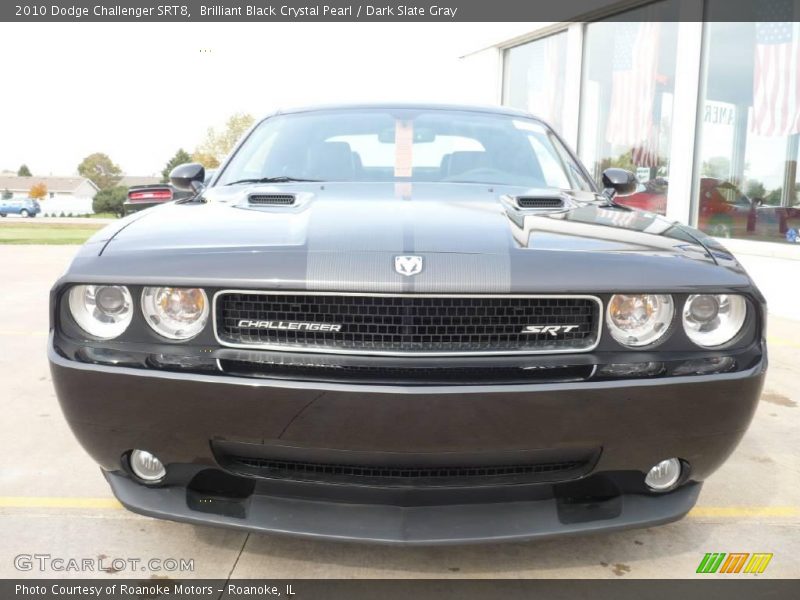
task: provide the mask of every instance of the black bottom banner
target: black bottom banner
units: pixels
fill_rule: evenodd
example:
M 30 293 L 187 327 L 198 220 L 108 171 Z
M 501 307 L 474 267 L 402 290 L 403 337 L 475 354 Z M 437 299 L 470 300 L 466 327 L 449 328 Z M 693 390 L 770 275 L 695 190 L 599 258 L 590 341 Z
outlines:
M 160 579 L 138 580 L 106 579 L 84 580 L 72 579 L 12 580 L 0 580 L 0 599 L 7 600 L 14 598 L 47 598 L 55 600 L 69 600 L 90 598 L 106 600 L 128 599 L 147 600 L 166 598 L 193 599 L 261 599 L 282 598 L 286 600 L 410 600 L 418 598 L 437 598 L 459 600 L 500 598 L 504 600 L 540 598 L 550 600 L 583 598 L 620 600 L 663 599 L 723 598 L 728 600 L 768 598 L 774 600 L 786 598 L 800 598 L 800 581 L 794 580 L 562 580 L 245 580 L 182 580 Z

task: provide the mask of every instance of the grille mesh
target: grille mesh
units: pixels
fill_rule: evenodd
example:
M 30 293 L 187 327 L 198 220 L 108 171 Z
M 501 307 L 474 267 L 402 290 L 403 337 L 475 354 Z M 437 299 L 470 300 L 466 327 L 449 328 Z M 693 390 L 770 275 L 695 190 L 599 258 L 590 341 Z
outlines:
M 284 194 L 251 194 L 248 198 L 248 202 L 253 205 L 290 205 L 294 203 L 295 199 L 294 195 Z
M 541 368 L 464 366 L 460 367 L 413 367 L 365 365 L 337 365 L 314 363 L 285 364 L 221 359 L 218 363 L 225 373 L 238 376 L 259 378 L 346 382 L 421 385 L 441 384 L 460 385 L 484 385 L 488 383 L 544 383 L 582 381 L 588 379 L 595 369 L 590 365 L 570 365 Z
M 216 299 L 217 332 L 221 341 L 233 344 L 328 351 L 408 354 L 441 353 L 445 354 L 511 352 L 579 351 L 593 346 L 597 339 L 598 303 L 590 298 L 522 297 L 336 295 L 297 293 L 264 294 L 244 292 L 222 292 Z M 339 331 L 288 329 L 292 323 L 342 325 Z M 576 326 L 572 331 L 525 333 L 526 326 Z M 262 327 L 254 326 L 250 321 L 261 322 Z
M 297 480 L 393 485 L 461 485 L 466 484 L 473 485 L 515 482 L 532 482 L 557 479 L 566 479 L 584 471 L 590 466 L 588 460 L 577 460 L 531 464 L 479 466 L 447 466 L 435 467 L 353 465 L 300 462 L 263 458 L 228 456 L 223 460 L 229 470 L 264 477 Z
M 531 208 L 550 209 L 563 208 L 563 200 L 560 198 L 548 198 L 526 197 L 521 197 L 517 199 L 517 204 L 522 208 Z

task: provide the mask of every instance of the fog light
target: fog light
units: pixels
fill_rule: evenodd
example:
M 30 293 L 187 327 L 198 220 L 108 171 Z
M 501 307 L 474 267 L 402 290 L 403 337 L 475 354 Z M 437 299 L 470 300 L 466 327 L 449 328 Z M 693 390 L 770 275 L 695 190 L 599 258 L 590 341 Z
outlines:
M 156 482 L 164 478 L 166 474 L 166 469 L 160 460 L 155 455 L 143 450 L 135 449 L 131 452 L 129 461 L 131 469 L 136 476 L 147 482 Z
M 665 491 L 673 487 L 679 479 L 681 474 L 681 462 L 676 458 L 670 458 L 660 462 L 651 468 L 645 479 L 645 484 L 654 491 Z

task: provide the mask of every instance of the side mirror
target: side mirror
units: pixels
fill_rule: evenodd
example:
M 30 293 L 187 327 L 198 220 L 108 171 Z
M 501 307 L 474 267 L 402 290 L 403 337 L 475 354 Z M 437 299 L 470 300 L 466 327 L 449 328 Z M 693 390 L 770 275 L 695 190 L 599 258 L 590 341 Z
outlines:
M 174 168 L 171 172 L 169 178 L 172 185 L 179 190 L 190 191 L 198 193 L 204 189 L 205 171 L 204 167 L 198 163 L 185 163 Z
M 630 195 L 636 191 L 638 184 L 635 174 L 629 171 L 618 168 L 607 168 L 602 175 L 602 181 L 604 188 L 603 192 L 609 199 L 613 199 L 617 195 L 621 196 Z

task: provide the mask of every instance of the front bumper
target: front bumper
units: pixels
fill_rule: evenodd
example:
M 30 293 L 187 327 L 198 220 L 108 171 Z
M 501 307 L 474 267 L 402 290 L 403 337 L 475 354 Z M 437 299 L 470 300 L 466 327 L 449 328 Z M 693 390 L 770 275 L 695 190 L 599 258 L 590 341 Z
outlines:
M 67 421 L 84 447 L 105 471 L 114 493 L 127 508 L 143 514 L 184 521 L 314 537 L 401 543 L 456 543 L 495 540 L 513 540 L 659 524 L 681 518 L 696 502 L 702 480 L 718 468 L 735 448 L 753 416 L 763 382 L 766 360 L 745 371 L 715 375 L 626 381 L 477 386 L 392 386 L 265 380 L 165 372 L 93 365 L 68 360 L 54 351 L 51 340 L 49 354 L 54 384 Z M 278 481 L 232 474 L 214 449 L 229 444 L 307 455 L 339 457 L 346 453 L 377 457 L 406 455 L 434 460 L 463 455 L 497 456 L 541 452 L 598 451 L 587 471 L 569 480 L 502 485 L 419 488 L 317 481 Z M 171 472 L 163 487 L 151 488 L 138 484 L 125 473 L 123 456 L 132 448 L 143 448 L 159 456 Z M 654 464 L 674 455 L 690 466 L 680 488 L 663 495 L 649 494 L 643 486 L 644 473 Z M 210 484 L 197 484 L 208 472 L 224 476 Z
M 123 505 L 134 512 L 148 516 L 184 522 L 220 526 L 256 532 L 286 534 L 312 538 L 399 544 L 453 544 L 533 540 L 562 535 L 617 530 L 662 524 L 680 519 L 695 505 L 702 483 L 690 483 L 664 496 L 629 494 L 579 507 L 583 517 L 573 521 L 555 499 L 493 503 L 415 506 L 370 505 L 312 500 L 255 494 L 247 498 L 244 517 L 218 512 L 200 512 L 187 503 L 186 489 L 178 487 L 146 488 L 119 474 L 107 473 L 107 478 L 115 495 Z M 619 505 L 608 507 L 607 502 Z

